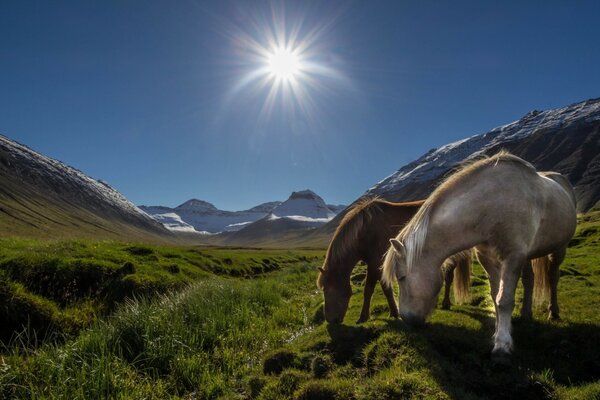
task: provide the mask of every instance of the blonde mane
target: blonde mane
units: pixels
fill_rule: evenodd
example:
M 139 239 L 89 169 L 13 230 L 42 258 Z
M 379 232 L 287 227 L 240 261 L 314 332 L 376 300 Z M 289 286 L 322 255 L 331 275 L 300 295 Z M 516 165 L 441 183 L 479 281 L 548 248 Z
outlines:
M 436 188 L 416 214 L 399 233 L 396 239 L 403 243 L 406 253 L 406 262 L 407 270 L 410 271 L 415 262 L 421 254 L 427 235 L 431 210 L 436 203 L 462 181 L 467 177 L 485 168 L 494 166 L 501 162 L 514 162 L 527 168 L 536 173 L 535 168 L 529 163 L 503 150 L 492 156 L 481 155 L 466 161 L 452 171 L 450 175 Z M 390 247 L 385 256 L 384 266 L 393 262 L 393 252 Z M 391 282 L 392 275 L 386 272 L 384 267 L 384 280 Z

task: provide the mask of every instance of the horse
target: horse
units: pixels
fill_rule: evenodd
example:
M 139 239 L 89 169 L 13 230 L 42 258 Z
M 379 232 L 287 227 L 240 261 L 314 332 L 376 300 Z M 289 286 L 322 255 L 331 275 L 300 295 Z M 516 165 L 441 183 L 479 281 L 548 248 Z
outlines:
M 515 291 L 519 277 L 531 260 L 548 255 L 546 268 L 540 268 L 535 281 L 543 281 L 541 274 L 547 277 L 545 284 L 551 288 L 550 316 L 558 316 L 556 289 L 560 273 L 559 267 L 565 256 L 567 246 L 576 229 L 576 203 L 573 188 L 565 177 L 556 172 L 537 172 L 531 164 L 506 152 L 472 162 L 450 176 L 433 192 L 414 216 L 391 242 L 382 266 L 382 282 L 389 286 L 396 279 L 400 284 L 400 316 L 407 324 L 422 325 L 433 309 L 442 284 L 440 265 L 450 255 L 462 250 L 475 247 L 480 262 L 488 274 L 496 318 L 492 359 L 494 363 L 508 364 L 513 350 L 511 331 L 511 317 L 515 301 Z
M 316 285 L 324 291 L 325 306 L 324 313 L 327 321 L 334 323 L 343 321 L 352 291 L 350 281 L 351 272 L 357 263 L 361 260 L 367 264 L 367 272 L 364 288 L 363 306 L 357 323 L 362 323 L 370 319 L 370 305 L 373 292 L 381 274 L 380 266 L 391 237 L 415 215 L 425 201 L 397 203 L 390 202 L 376 198 L 367 198 L 360 201 L 350 209 L 338 226 L 328 248 L 323 266 L 320 270 Z M 455 299 L 460 303 L 469 296 L 471 257 L 470 252 L 463 252 L 447 260 L 445 271 L 446 291 L 442 308 L 450 308 L 450 296 L 449 287 L 453 284 Z M 391 287 L 382 286 L 390 311 L 390 316 L 398 318 L 398 310 Z

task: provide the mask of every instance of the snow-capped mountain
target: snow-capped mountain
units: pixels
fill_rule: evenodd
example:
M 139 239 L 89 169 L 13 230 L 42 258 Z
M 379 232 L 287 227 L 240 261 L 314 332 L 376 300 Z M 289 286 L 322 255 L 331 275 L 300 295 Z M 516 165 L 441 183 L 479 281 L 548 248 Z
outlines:
M 334 217 L 337 214 L 328 207 L 322 198 L 315 193 L 307 189 L 302 191 L 293 192 L 287 200 L 273 209 L 271 213 L 273 218 L 284 217 L 301 217 L 313 219 L 328 220 Z
M 191 199 L 176 207 L 172 208 L 161 206 L 141 206 L 139 207 L 160 222 L 164 223 L 168 229 L 179 231 L 182 229 L 177 220 L 172 218 L 174 215 L 185 224 L 192 227 L 196 232 L 215 233 L 226 231 L 235 231 L 267 215 L 282 202 L 272 202 L 261 204 L 250 209 L 242 211 L 228 211 L 220 210 L 212 204 L 203 200 Z
M 256 229 L 255 222 L 262 221 L 265 226 L 272 226 L 277 220 L 294 221 L 286 222 L 286 226 L 292 226 L 296 229 L 303 229 L 317 227 L 331 220 L 345 206 L 341 205 L 329 207 L 321 197 L 309 190 L 302 191 L 293 192 L 287 200 L 283 202 L 277 201 L 264 203 L 243 211 L 224 211 L 205 201 L 194 199 L 189 200 L 177 207 L 173 208 L 161 206 L 139 206 L 146 212 L 162 223 L 170 230 L 191 232 L 190 227 L 197 232 L 208 233 L 235 232 L 249 228 L 246 232 Z
M 578 208 L 583 211 L 590 208 L 600 200 L 600 99 L 592 99 L 557 109 L 530 112 L 517 121 L 496 128 L 486 133 L 475 135 L 431 150 L 416 160 L 404 166 L 369 189 L 365 195 L 376 195 L 395 201 L 425 198 L 445 175 L 462 162 L 483 154 L 492 154 L 500 150 L 505 149 L 529 161 L 540 170 L 553 170 L 565 174 L 574 186 L 578 200 Z
M 93 179 L 82 172 L 59 161 L 43 155 L 0 134 L 0 211 L 0 221 L 3 227 L 8 227 L 25 235 L 46 236 L 69 236 L 75 233 L 81 236 L 92 235 L 110 237 L 118 237 L 126 235 L 132 237 L 140 237 L 149 233 L 153 235 L 169 235 L 168 231 L 161 225 L 129 201 L 120 193 L 104 181 Z
M 307 233 L 331 221 L 336 215 L 338 210 L 346 208 L 338 205 L 334 211 L 328 206 L 322 198 L 309 189 L 301 191 L 293 192 L 288 199 L 273 209 L 269 215 L 250 224 L 235 232 L 224 234 L 221 240 L 226 244 L 233 245 L 246 245 L 261 246 L 279 243 L 288 238 Z

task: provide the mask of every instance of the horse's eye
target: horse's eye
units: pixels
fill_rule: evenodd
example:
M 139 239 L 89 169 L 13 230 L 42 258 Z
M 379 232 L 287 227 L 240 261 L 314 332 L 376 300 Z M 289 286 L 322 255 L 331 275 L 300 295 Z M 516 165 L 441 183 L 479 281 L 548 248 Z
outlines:
M 404 280 L 406 276 L 403 276 L 398 279 L 400 282 Z

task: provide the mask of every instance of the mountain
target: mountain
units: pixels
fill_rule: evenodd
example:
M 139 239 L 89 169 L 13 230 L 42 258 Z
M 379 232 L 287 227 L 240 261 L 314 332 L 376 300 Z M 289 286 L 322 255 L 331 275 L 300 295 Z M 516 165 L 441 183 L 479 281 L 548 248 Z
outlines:
M 28 236 L 48 238 L 79 237 L 108 238 L 135 240 L 164 240 L 173 238 L 171 233 L 104 181 L 93 179 L 80 171 L 54 159 L 45 156 L 0 134 L 0 236 Z
M 328 207 L 322 198 L 312 191 L 307 189 L 302 191 L 293 192 L 287 200 L 276 207 L 272 211 L 273 217 L 305 217 L 311 219 L 330 219 L 337 214 Z
M 174 208 L 159 206 L 140 206 L 140 208 L 162 223 L 170 230 L 190 232 L 189 225 L 197 232 L 208 233 L 233 232 L 241 230 L 257 221 L 268 217 L 268 222 L 284 217 L 289 220 L 294 220 L 298 222 L 297 226 L 302 228 L 319 226 L 327 222 L 346 206 L 341 205 L 329 207 L 320 196 L 309 190 L 295 192 L 284 202 L 277 201 L 264 203 L 243 211 L 228 211 L 220 210 L 212 204 L 202 200 L 192 199 Z
M 557 171 L 567 176 L 574 187 L 577 197 L 579 211 L 586 211 L 595 205 L 600 199 L 600 99 L 592 99 L 557 109 L 545 111 L 531 111 L 519 120 L 484 133 L 451 143 L 436 149 L 431 150 L 416 160 L 404 166 L 369 189 L 365 195 L 370 196 L 377 195 L 389 200 L 402 201 L 425 198 L 436 186 L 443 177 L 464 161 L 474 158 L 483 154 L 490 155 L 504 149 L 532 163 L 538 170 Z
M 301 191 L 293 192 L 288 199 L 274 208 L 270 214 L 250 224 L 235 232 L 221 234 L 219 239 L 223 244 L 242 246 L 267 246 L 275 244 L 281 245 L 287 240 L 293 240 L 329 222 L 337 213 L 328 206 L 321 197 L 309 189 Z M 346 206 L 337 206 L 337 209 L 344 208 Z
M 228 211 L 220 210 L 212 204 L 203 200 L 191 199 L 174 208 L 159 206 L 140 206 L 140 208 L 158 221 L 164 224 L 166 228 L 176 231 L 189 228 L 183 228 L 178 221 L 179 220 L 192 229 L 187 231 L 191 232 L 195 231 L 203 233 L 217 233 L 225 231 L 235 231 L 241 229 L 242 227 L 268 215 L 274 208 L 281 204 L 279 201 L 264 203 L 243 211 Z

